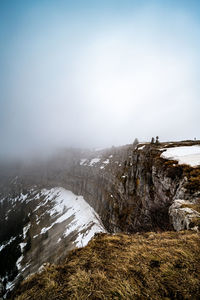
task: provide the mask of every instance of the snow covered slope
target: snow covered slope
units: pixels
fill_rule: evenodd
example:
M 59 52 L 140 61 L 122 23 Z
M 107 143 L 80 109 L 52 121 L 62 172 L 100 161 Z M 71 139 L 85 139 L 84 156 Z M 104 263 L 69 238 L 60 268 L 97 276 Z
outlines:
M 167 148 L 165 152 L 162 153 L 161 157 L 168 159 L 176 160 L 181 164 L 187 164 L 193 167 L 200 165 L 200 146 L 196 145 L 192 146 L 185 146 L 179 147 Z
M 5 216 L 5 223 L 9 223 L 10 213 L 16 211 L 25 212 L 26 218 L 21 214 L 19 218 L 23 221 L 21 226 L 17 232 L 12 231 L 0 244 L 0 259 L 12 260 L 9 271 L 6 265 L 1 265 L 0 269 L 1 273 L 0 276 L 7 290 L 12 289 L 19 278 L 23 276 L 24 278 L 37 271 L 43 263 L 50 262 L 54 263 L 63 261 L 69 251 L 77 247 L 84 247 L 97 232 L 106 232 L 98 215 L 90 205 L 86 202 L 82 196 L 78 196 L 70 191 L 60 187 L 57 187 L 49 189 L 36 189 L 32 188 L 14 197 L 8 197 L 6 205 L 9 209 Z M 5 200 L 2 199 L 1 204 L 3 205 Z M 15 250 L 15 256 L 12 254 Z
M 85 246 L 94 235 L 95 233 L 100 232 L 105 232 L 104 228 L 99 217 L 92 207 L 86 202 L 82 196 L 78 196 L 71 192 L 63 188 L 57 187 L 50 190 L 45 189 L 41 191 L 41 195 L 45 199 L 36 207 L 35 211 L 37 218 L 37 222 L 38 226 L 42 217 L 37 215 L 38 210 L 43 206 L 47 204 L 51 204 L 51 208 L 45 212 L 52 217 L 53 221 L 50 226 L 41 228 L 41 232 L 34 236 L 34 238 L 38 237 L 40 234 L 44 234 L 58 224 L 65 223 L 65 229 L 59 234 L 62 236 L 58 238 L 57 243 L 61 242 L 61 237 L 64 238 L 70 235 L 74 232 L 77 232 L 76 237 L 73 242 L 75 246 L 80 247 Z M 40 228 L 40 226 L 37 227 Z

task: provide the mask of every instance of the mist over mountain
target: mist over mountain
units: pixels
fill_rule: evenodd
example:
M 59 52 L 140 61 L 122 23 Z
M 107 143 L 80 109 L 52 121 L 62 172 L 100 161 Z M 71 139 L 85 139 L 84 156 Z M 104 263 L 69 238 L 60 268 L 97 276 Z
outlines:
M 96 2 L 86 1 L 84 6 L 80 0 L 73 4 L 68 1 L 28 1 L 21 0 L 16 3 L 1 0 L 0 9 L 0 41 L 1 45 L 0 66 L 0 139 L 1 143 L 0 154 L 2 158 L 16 156 L 32 155 L 37 152 L 43 154 L 62 147 L 102 148 L 130 143 L 137 136 L 141 141 L 150 140 L 152 136 L 158 135 L 162 141 L 191 139 L 199 137 L 199 69 L 200 40 L 199 5 L 195 0 L 192 5 L 179 1 L 166 1 L 161 6 L 160 1 L 106 1 Z

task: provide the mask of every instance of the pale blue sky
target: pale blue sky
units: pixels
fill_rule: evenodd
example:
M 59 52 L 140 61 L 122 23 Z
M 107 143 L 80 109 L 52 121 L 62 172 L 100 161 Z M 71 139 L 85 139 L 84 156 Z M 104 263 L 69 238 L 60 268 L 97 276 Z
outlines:
M 137 137 L 141 140 L 150 140 L 151 136 L 159 135 L 164 140 L 200 138 L 200 103 L 199 99 L 200 91 L 199 83 L 200 73 L 200 1 L 116 1 L 77 1 L 51 0 L 17 1 L 0 0 L 0 139 L 1 143 L 0 152 L 1 157 L 51 149 L 67 146 L 100 147 L 130 143 Z

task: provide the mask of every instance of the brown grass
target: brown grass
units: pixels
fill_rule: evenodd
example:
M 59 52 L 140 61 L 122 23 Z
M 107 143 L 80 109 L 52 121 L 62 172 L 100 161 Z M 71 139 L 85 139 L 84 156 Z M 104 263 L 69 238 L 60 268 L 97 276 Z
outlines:
M 13 298 L 19 300 L 71 299 L 135 299 L 199 299 L 200 289 L 200 249 L 199 234 L 191 232 L 165 232 L 163 233 L 150 233 L 129 235 L 121 234 L 114 235 L 102 234 L 98 235 L 84 248 L 73 250 L 62 265 L 57 266 L 53 265 L 47 267 L 43 273 L 34 275 L 23 282 Z

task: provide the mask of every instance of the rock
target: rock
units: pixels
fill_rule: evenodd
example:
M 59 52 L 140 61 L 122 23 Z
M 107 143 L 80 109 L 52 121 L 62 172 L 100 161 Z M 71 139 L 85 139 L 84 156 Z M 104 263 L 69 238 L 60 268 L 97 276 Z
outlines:
M 186 229 L 192 229 L 197 231 L 198 229 L 197 222 L 200 221 L 200 213 L 191 208 L 194 203 L 190 201 L 177 199 L 173 203 L 169 208 L 169 215 L 172 223 L 175 230 L 178 231 Z M 191 206 L 189 207 L 186 206 Z

